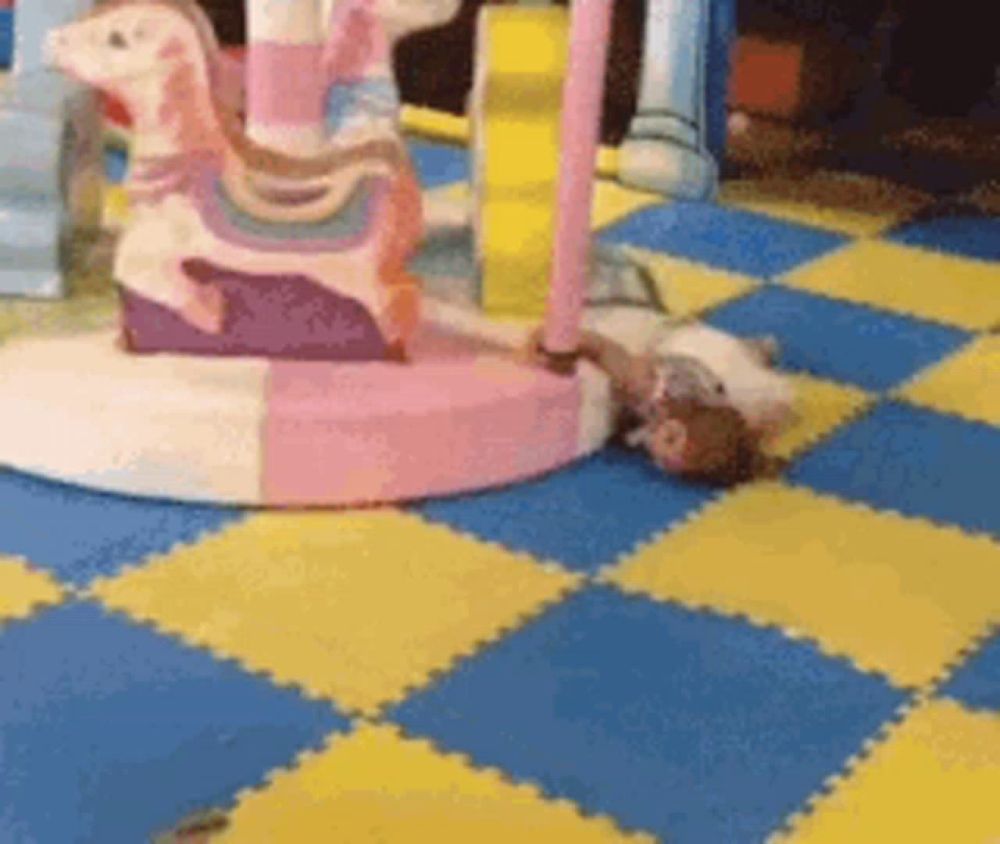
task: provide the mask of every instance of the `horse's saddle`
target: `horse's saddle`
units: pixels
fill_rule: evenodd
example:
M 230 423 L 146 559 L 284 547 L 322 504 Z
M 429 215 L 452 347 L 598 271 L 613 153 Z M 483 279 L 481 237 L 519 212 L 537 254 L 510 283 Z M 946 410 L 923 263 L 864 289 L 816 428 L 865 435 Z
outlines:
M 374 219 L 379 196 L 384 187 L 378 179 L 362 179 L 335 213 L 314 220 L 289 222 L 252 212 L 235 200 L 222 178 L 217 176 L 207 187 L 208 194 L 203 197 L 202 210 L 208 225 L 223 237 L 254 248 L 288 250 L 290 246 L 309 252 L 311 247 L 332 250 L 346 248 L 359 244 L 367 237 Z M 261 192 L 262 197 L 267 199 L 279 209 L 295 199 L 294 195 L 269 196 Z M 304 192 L 306 202 L 311 197 Z

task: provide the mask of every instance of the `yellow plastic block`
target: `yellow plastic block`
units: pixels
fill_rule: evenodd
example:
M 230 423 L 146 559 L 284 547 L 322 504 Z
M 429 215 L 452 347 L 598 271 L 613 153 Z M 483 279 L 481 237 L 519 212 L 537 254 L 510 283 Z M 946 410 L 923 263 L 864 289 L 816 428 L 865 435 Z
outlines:
M 902 398 L 941 411 L 1000 426 L 1000 335 L 990 335 L 979 338 L 958 354 L 924 373 L 901 391 Z
M 583 818 L 569 803 L 548 801 L 530 786 L 510 784 L 494 771 L 473 769 L 461 758 L 441 754 L 425 742 L 401 738 L 392 727 L 364 726 L 349 737 L 336 739 L 326 751 L 306 759 L 298 769 L 278 774 L 264 791 L 246 794 L 231 815 L 229 829 L 215 840 L 221 844 L 338 841 L 362 844 L 381 842 L 396 844 L 508 844 L 512 842 L 595 844 L 653 841 L 652 837 L 622 834 L 605 818 Z
M 278 682 L 297 684 L 313 695 L 331 698 L 349 710 L 371 713 L 451 663 L 556 598 L 578 581 L 574 576 L 503 549 L 475 541 L 393 509 L 361 512 L 260 514 L 231 529 L 93 587 L 94 594 L 107 605 L 153 623 L 274 677 Z
M 1000 544 L 886 513 L 877 513 L 773 482 L 744 487 L 622 563 L 609 577 L 625 589 L 734 615 L 744 615 L 758 623 L 776 625 L 816 640 L 825 652 L 850 658 L 859 668 L 885 673 L 896 685 L 919 687 L 931 682 L 1000 615 Z
M 725 182 L 720 189 L 720 201 L 725 205 L 759 213 L 796 223 L 830 230 L 857 237 L 877 235 L 926 206 L 932 199 L 926 194 L 872 177 L 824 172 L 804 178 L 780 177 Z
M 0 621 L 26 618 L 38 608 L 58 603 L 63 599 L 64 591 L 51 575 L 32 570 L 22 561 L 8 557 L 0 556 Z
M 1000 265 L 952 256 L 879 241 L 858 241 L 785 276 L 787 283 L 797 288 L 970 329 L 987 329 L 1000 322 L 1000 297 L 997 283 L 1000 276 Z
M 795 819 L 791 833 L 779 839 L 788 844 L 885 844 L 889 842 L 987 844 L 1000 842 L 1000 722 L 994 713 L 972 713 L 948 699 L 924 704 L 911 713 L 904 722 L 893 729 L 885 742 L 875 747 L 846 780 L 839 782 L 830 794 L 820 799 L 811 814 Z
M 118 185 L 110 185 L 105 188 L 104 201 L 104 221 L 107 228 L 113 230 L 121 229 L 128 220 L 129 210 L 129 203 L 127 193 L 124 188 Z
M 407 133 L 456 144 L 467 144 L 471 138 L 470 121 L 468 117 L 419 106 L 404 104 L 401 109 L 400 121 L 403 128 Z M 601 146 L 598 151 L 596 171 L 601 178 L 613 179 L 617 177 L 619 166 L 619 152 L 617 147 Z
M 799 374 L 789 375 L 794 387 L 796 420 L 773 442 L 768 445 L 767 452 L 775 456 L 790 459 L 816 443 L 856 415 L 873 400 L 871 396 L 858 388 Z
M 648 268 L 656 283 L 659 294 L 671 314 L 677 317 L 696 316 L 707 310 L 751 292 L 760 286 L 758 282 L 750 278 L 660 253 L 628 246 L 629 251 Z
M 480 12 L 473 129 L 477 154 L 478 248 L 482 278 L 483 308 L 494 315 L 540 316 L 544 311 L 554 243 L 562 93 L 568 50 L 568 16 L 565 8 L 490 6 Z

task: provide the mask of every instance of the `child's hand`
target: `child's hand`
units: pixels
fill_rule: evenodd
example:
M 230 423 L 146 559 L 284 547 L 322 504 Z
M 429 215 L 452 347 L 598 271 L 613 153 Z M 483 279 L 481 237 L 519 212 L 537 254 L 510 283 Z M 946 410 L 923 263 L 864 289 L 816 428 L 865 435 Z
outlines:
M 546 367 L 547 363 L 546 357 L 544 351 L 544 329 L 541 325 L 531 330 L 524 344 L 519 350 L 518 357 L 522 362 L 529 365 Z

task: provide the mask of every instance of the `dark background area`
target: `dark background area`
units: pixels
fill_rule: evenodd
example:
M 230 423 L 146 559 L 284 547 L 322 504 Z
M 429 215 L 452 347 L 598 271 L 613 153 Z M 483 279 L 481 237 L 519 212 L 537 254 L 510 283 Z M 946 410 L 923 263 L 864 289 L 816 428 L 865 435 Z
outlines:
M 986 0 L 949 0 L 945 3 L 928 0 L 737 0 L 739 34 L 806 43 L 805 72 L 814 78 L 806 87 L 823 92 L 795 118 L 799 123 L 850 133 L 860 127 L 869 134 L 876 134 L 883 123 L 899 125 L 928 118 L 995 121 L 1000 109 L 997 74 L 1000 63 L 1000 40 Z M 400 44 L 395 60 L 404 100 L 457 113 L 462 112 L 472 76 L 474 33 L 477 13 L 484 0 L 466 0 L 458 17 L 445 28 L 412 36 Z M 642 43 L 644 0 L 616 0 L 605 101 L 603 136 L 606 143 L 619 141 L 634 110 Z M 244 38 L 243 0 L 199 0 L 212 17 L 224 43 L 238 43 Z

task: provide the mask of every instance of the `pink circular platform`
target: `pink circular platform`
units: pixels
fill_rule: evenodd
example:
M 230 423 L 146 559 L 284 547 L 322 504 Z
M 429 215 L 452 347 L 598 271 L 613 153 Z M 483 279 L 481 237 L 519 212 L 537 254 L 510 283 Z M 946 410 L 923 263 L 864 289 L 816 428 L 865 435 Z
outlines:
M 58 337 L 14 339 L 0 348 L 0 464 L 60 480 L 114 492 L 164 498 L 264 506 L 359 505 L 451 494 L 516 482 L 553 470 L 600 448 L 610 434 L 610 390 L 603 375 L 586 365 L 573 377 L 562 377 L 522 364 L 499 336 L 505 333 L 471 311 L 449 327 L 427 325 L 414 345 L 412 363 L 331 363 L 129 355 L 116 350 L 110 330 Z

